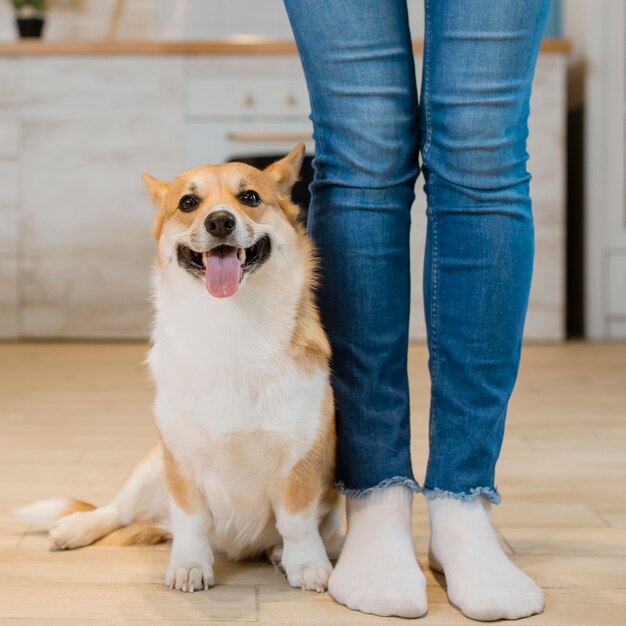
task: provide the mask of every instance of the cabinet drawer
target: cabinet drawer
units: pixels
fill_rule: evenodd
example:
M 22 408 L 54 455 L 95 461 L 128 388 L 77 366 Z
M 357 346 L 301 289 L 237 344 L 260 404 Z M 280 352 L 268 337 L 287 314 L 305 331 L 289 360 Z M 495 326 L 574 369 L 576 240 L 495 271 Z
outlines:
M 258 76 L 246 76 L 238 75 L 232 78 L 223 78 L 215 76 L 201 77 L 189 77 L 186 82 L 186 115 L 194 117 L 236 117 L 247 116 L 277 117 L 294 116 L 301 117 L 309 115 L 309 102 L 304 78 L 300 77 L 265 78 Z
M 205 163 L 219 163 L 236 158 L 271 155 L 278 158 L 290 152 L 297 143 L 305 142 L 308 154 L 312 154 L 314 150 L 311 124 L 306 120 L 295 121 L 267 122 L 263 123 L 249 122 L 216 122 L 194 121 L 186 124 L 186 167 L 192 167 Z

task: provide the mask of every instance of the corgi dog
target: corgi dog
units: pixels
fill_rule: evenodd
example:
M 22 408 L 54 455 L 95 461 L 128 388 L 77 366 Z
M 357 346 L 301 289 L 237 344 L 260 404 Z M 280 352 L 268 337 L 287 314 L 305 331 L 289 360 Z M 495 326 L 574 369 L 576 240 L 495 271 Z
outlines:
M 339 526 L 338 497 L 333 488 L 335 445 L 334 401 L 329 378 L 330 349 L 314 301 L 315 263 L 312 245 L 297 219 L 297 208 L 289 198 L 305 155 L 302 143 L 287 156 L 262 171 L 242 163 L 202 166 L 183 172 L 171 184 L 143 175 L 157 212 L 152 232 L 158 244 L 154 289 L 156 311 L 148 362 L 156 386 L 155 417 L 161 441 L 136 465 L 111 503 L 99 508 L 77 500 L 57 499 L 40 501 L 22 508 L 18 513 L 38 528 L 48 530 L 52 546 L 64 550 L 98 542 L 106 545 L 151 544 L 172 536 L 172 546 L 164 584 L 173 589 L 190 592 L 214 586 L 214 551 L 236 560 L 268 554 L 282 567 L 291 586 L 320 592 L 326 589 L 332 567 L 325 548 Z

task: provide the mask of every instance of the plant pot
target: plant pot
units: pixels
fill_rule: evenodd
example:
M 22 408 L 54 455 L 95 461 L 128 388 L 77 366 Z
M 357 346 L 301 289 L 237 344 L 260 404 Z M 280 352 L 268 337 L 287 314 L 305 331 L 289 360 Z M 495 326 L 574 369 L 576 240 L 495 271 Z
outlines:
M 34 17 L 24 18 L 17 17 L 16 21 L 20 37 L 23 38 L 41 38 L 44 24 L 45 22 L 43 18 Z

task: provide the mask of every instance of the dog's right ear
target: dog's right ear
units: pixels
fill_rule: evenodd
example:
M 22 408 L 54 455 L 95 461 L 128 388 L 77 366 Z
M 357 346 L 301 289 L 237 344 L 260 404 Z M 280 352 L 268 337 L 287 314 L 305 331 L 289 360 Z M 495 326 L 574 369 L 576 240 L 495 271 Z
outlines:
M 169 187 L 168 183 L 157 179 L 144 172 L 142 179 L 146 185 L 154 205 L 159 210 L 153 222 L 152 233 L 154 239 L 158 241 L 163 227 L 165 216 L 164 208 L 165 200 Z
M 165 197 L 169 188 L 169 184 L 163 181 L 157 179 L 146 173 L 143 173 L 142 178 L 150 194 L 153 204 L 157 209 L 162 210 L 164 206 Z

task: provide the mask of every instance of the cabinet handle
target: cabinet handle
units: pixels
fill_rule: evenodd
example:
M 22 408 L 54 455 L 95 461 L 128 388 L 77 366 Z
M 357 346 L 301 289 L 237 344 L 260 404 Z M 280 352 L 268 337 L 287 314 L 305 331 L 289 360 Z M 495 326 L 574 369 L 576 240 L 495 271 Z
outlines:
M 227 138 L 232 141 L 272 142 L 307 142 L 312 140 L 312 134 L 304 132 L 266 132 L 243 131 L 239 132 L 229 132 Z

